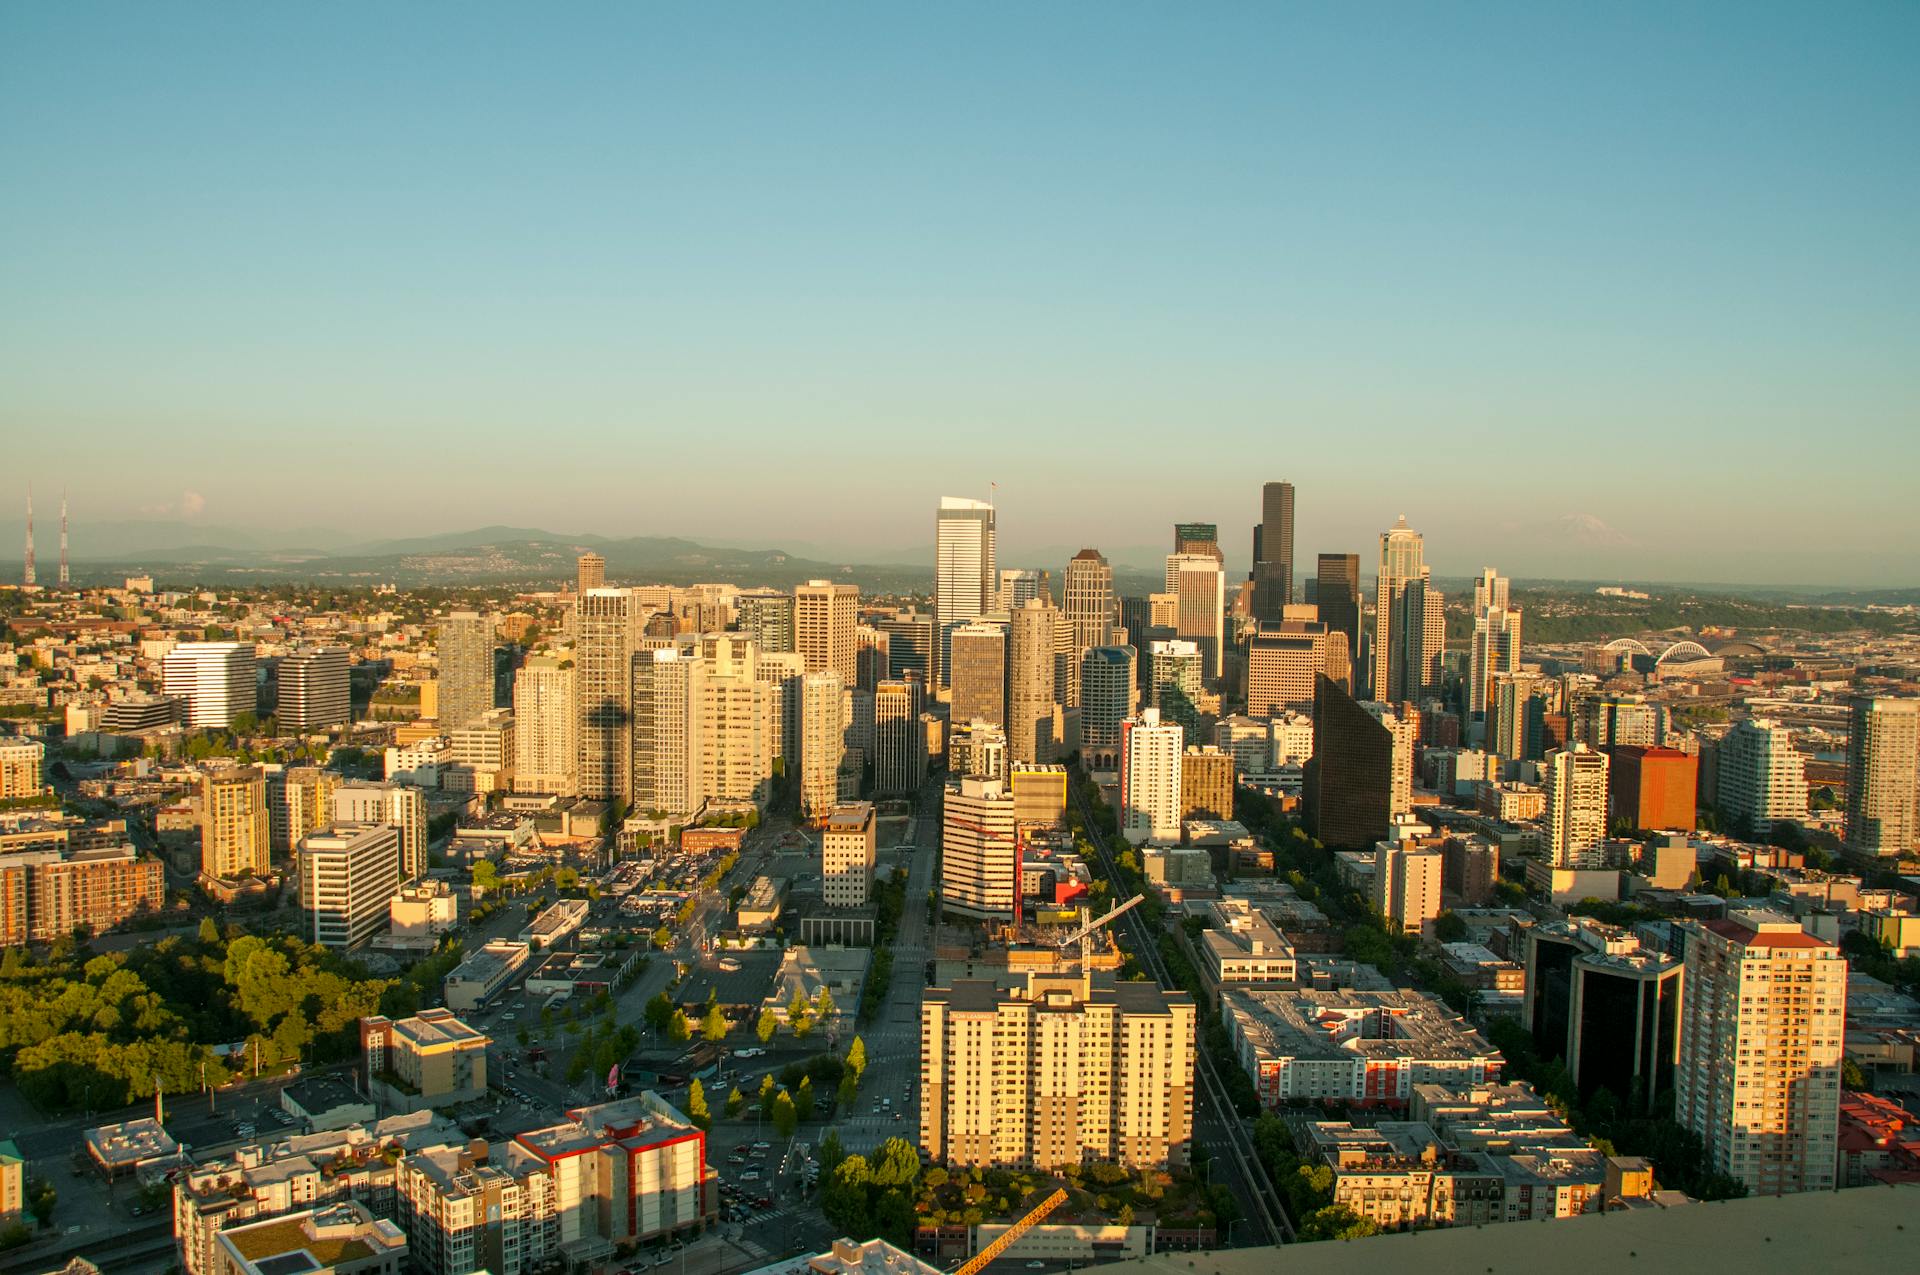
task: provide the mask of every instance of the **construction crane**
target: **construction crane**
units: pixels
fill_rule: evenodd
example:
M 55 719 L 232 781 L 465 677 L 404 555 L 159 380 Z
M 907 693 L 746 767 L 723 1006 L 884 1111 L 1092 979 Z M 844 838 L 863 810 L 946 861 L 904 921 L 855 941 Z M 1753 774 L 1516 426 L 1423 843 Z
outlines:
M 1085 969 L 1091 956 L 1091 936 L 1129 910 L 1145 900 L 1144 894 L 1137 894 L 1128 900 L 1115 906 L 1096 920 L 1087 921 L 1088 909 L 1080 909 L 1083 923 L 1079 929 L 1057 941 L 1057 947 L 1063 956 L 1073 944 L 1079 944 L 1081 967 Z
M 977 1275 L 1017 1241 L 1029 1230 L 1047 1217 L 1069 1198 L 1066 1189 L 1056 1189 L 1049 1196 L 1000 1235 L 954 1271 L 951 1275 Z

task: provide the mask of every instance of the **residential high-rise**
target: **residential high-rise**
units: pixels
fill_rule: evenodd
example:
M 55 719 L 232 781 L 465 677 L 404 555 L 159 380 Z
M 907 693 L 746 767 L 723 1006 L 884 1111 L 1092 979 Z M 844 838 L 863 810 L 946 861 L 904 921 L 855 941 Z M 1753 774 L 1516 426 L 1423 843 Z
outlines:
M 996 537 L 996 511 L 990 503 L 956 497 L 942 497 L 936 520 L 936 580 L 935 617 L 940 635 L 935 685 L 948 686 L 945 655 L 952 629 L 976 619 L 992 609 L 997 582 Z
M 725 802 L 750 802 L 763 807 L 772 795 L 776 703 L 776 690 L 758 675 L 759 648 L 744 634 L 722 632 L 703 634 L 697 651 L 701 665 L 697 698 L 700 797 Z
M 1696 800 L 1699 758 L 1675 748 L 1620 745 L 1613 748 L 1609 756 L 1609 810 L 1613 818 L 1627 820 L 1634 830 L 1692 831 L 1696 825 Z
M 428 827 L 424 793 L 418 788 L 406 785 L 351 781 L 340 785 L 333 793 L 332 821 L 336 824 L 386 824 L 398 832 L 401 879 L 403 883 L 416 881 L 425 874 L 428 864 Z
M 1393 814 L 1396 740 L 1393 732 L 1361 704 L 1324 676 L 1317 681 L 1313 719 L 1313 753 L 1303 768 L 1302 806 L 1308 831 L 1328 846 L 1343 849 L 1367 849 L 1388 836 Z
M 1674 1120 L 1703 1139 L 1709 1168 L 1740 1180 L 1754 1196 L 1832 1189 L 1835 1185 L 1848 962 L 1832 944 L 1807 933 L 1795 919 L 1771 912 L 1736 911 L 1726 919 L 1701 922 L 1687 943 L 1681 1014 L 1681 1040 L 1675 1080 Z
M 1188 745 L 1181 756 L 1180 817 L 1183 822 L 1190 818 L 1229 820 L 1234 817 L 1235 768 L 1233 755 L 1213 745 Z
M 44 765 L 46 746 L 40 741 L 9 738 L 0 738 L 0 800 L 41 797 L 44 789 Z
M 584 594 L 594 589 L 605 587 L 605 558 L 592 550 L 580 554 L 577 560 L 577 593 Z
M 1248 715 L 1265 717 L 1311 706 L 1317 677 L 1328 673 L 1329 632 L 1322 623 L 1297 621 L 1262 622 L 1259 628 L 1247 636 L 1247 662 L 1246 693 Z
M 1487 740 L 1490 750 L 1506 761 L 1539 760 L 1544 754 L 1544 703 L 1540 696 L 1540 679 L 1537 674 L 1515 673 L 1497 676 L 1492 684 Z
M 1735 829 L 1756 837 L 1767 837 L 1776 821 L 1796 822 L 1806 819 L 1808 795 L 1804 756 L 1798 751 L 1787 728 L 1767 718 L 1750 718 L 1737 723 L 1719 742 L 1716 797 L 1721 812 Z
M 739 629 L 751 637 L 763 653 L 791 652 L 795 650 L 795 601 L 793 595 L 770 589 L 741 591 L 735 599 L 735 610 Z
M 580 594 L 575 600 L 574 631 L 575 692 L 578 711 L 576 780 L 580 796 L 595 800 L 631 800 L 631 686 L 633 653 L 637 650 L 647 612 L 633 590 L 602 588 Z
M 952 721 L 957 724 L 980 721 L 1003 726 L 1007 723 L 1006 697 L 1008 630 L 1006 626 L 976 620 L 955 628 L 948 634 L 949 656 L 948 664 Z
M 874 794 L 880 797 L 906 796 L 916 792 L 925 779 L 928 756 L 928 749 L 921 717 L 923 705 L 923 681 L 916 677 L 881 680 L 874 692 L 875 738 L 874 759 Z
M 1547 848 L 1552 864 L 1559 868 L 1583 868 L 1601 866 L 1594 858 L 1607 836 L 1608 756 L 1577 743 L 1571 748 L 1548 753 L 1545 788 Z
M 1430 585 L 1421 534 L 1409 529 L 1403 516 L 1393 528 L 1381 534 L 1374 635 L 1372 699 L 1390 702 L 1419 701 L 1429 685 L 1437 681 L 1437 660 L 1444 641 L 1444 628 L 1436 629 L 1432 622 L 1438 618 L 1440 596 Z
M 1252 616 L 1257 623 L 1276 623 L 1285 619 L 1285 608 L 1292 600 L 1294 552 L 1294 486 L 1286 482 L 1266 482 L 1262 489 L 1262 517 L 1253 530 L 1253 564 L 1251 578 L 1254 585 Z
M 438 711 L 442 729 L 460 728 L 494 707 L 494 653 L 492 618 L 469 610 L 451 612 L 440 623 L 437 650 L 439 669 Z
M 1004 728 L 983 722 L 953 725 L 948 742 L 948 768 L 954 778 L 974 777 L 1005 780 L 1010 774 Z
M 305 734 L 347 724 L 351 718 L 349 653 L 344 647 L 319 647 L 298 649 L 281 659 L 278 671 L 278 704 L 275 715 L 282 730 L 294 734 Z
M 518 792 L 572 795 L 577 785 L 579 717 L 576 702 L 576 666 L 571 654 L 544 652 L 527 656 L 514 681 L 513 696 L 515 769 L 514 788 Z
M 854 802 L 835 806 L 827 816 L 821 830 L 823 900 L 828 907 L 858 908 L 866 906 L 870 896 L 876 859 L 876 825 L 875 808 L 871 802 Z
M 812 580 L 795 589 L 794 620 L 795 650 L 804 657 L 807 673 L 835 672 L 845 686 L 856 686 L 858 677 L 857 641 L 859 590 L 856 585 Z
M 699 808 L 705 794 L 703 723 L 706 673 L 698 651 L 692 644 L 676 645 L 635 652 L 632 671 L 631 754 L 633 769 L 631 788 L 634 809 L 686 816 Z
M 1440 844 L 1427 844 L 1416 838 L 1393 837 L 1376 843 L 1373 882 L 1373 906 L 1393 932 L 1430 935 L 1440 911 L 1444 868 L 1444 852 Z
M 1114 1163 L 1129 1169 L 1181 1169 L 1188 1163 L 1193 1134 L 1193 1078 L 1197 1015 L 1192 998 L 1150 982 L 1116 981 L 1109 973 L 1029 974 L 1024 988 L 1009 989 L 983 979 L 927 989 L 922 1003 L 920 1141 L 935 1161 L 958 1165 L 1053 1170 L 1090 1163 Z
M 298 845 L 298 867 L 305 939 L 319 945 L 342 949 L 358 947 L 386 929 L 389 917 L 389 903 L 401 885 L 399 830 L 386 824 L 338 824 L 310 834 Z
M 1845 838 L 1854 851 L 1877 856 L 1900 857 L 1920 848 L 1920 699 L 1877 698 L 1861 696 L 1851 702 Z
M 1470 649 L 1466 709 L 1469 714 L 1484 715 L 1491 709 L 1494 682 L 1498 676 L 1520 672 L 1521 611 L 1508 605 L 1509 582 L 1489 566 L 1474 583 L 1473 631 Z
M 984 920 L 1013 920 L 1017 901 L 1019 866 L 1015 799 L 1005 780 L 964 775 L 956 782 L 949 782 L 944 795 L 941 854 L 942 905 L 946 910 Z
M 1163 719 L 1177 723 L 1191 731 L 1198 731 L 1200 723 L 1198 700 L 1202 690 L 1203 658 L 1197 643 L 1180 640 L 1166 640 L 1149 643 L 1145 702 L 1158 711 Z
M 1181 837 L 1182 757 L 1185 733 L 1180 724 L 1162 721 L 1158 709 L 1146 708 L 1136 717 L 1122 723 L 1119 787 L 1120 794 L 1119 831 L 1130 844 L 1177 844 Z
M 1035 597 L 1012 614 L 1008 642 L 1007 698 L 1006 723 L 1011 762 L 1050 762 L 1054 760 L 1055 655 L 1057 610 L 1048 602 Z
M 18 948 L 29 943 L 48 943 L 71 938 L 76 930 L 99 934 L 142 912 L 160 913 L 166 906 L 166 872 L 161 858 L 143 857 L 131 843 L 105 845 L 48 844 L 29 849 L 13 849 L 0 856 L 0 947 Z M 5 1191 L 0 1189 L 0 1207 L 6 1204 Z
M 1412 777 L 1414 757 L 1418 740 L 1418 715 L 1399 711 L 1377 701 L 1366 701 L 1361 704 L 1362 709 L 1385 727 L 1393 740 L 1390 800 L 1391 812 L 1396 817 L 1410 815 L 1412 808 Z
M 1168 576 L 1177 600 L 1175 627 L 1178 637 L 1196 644 L 1202 654 L 1202 678 L 1210 683 L 1219 677 L 1223 652 L 1226 596 L 1224 567 L 1216 556 L 1202 553 L 1171 555 L 1167 561 Z
M 201 848 L 202 873 L 225 881 L 248 876 L 266 877 L 270 869 L 270 822 L 264 773 L 258 766 L 235 766 L 205 772 L 202 779 Z
M 1135 697 L 1135 650 L 1130 646 L 1103 645 L 1089 648 L 1082 657 L 1080 702 L 1082 753 L 1088 764 L 1099 767 L 1117 767 L 1122 722 L 1133 714 Z
M 1363 667 L 1361 598 L 1359 584 L 1359 554 L 1319 554 L 1317 560 L 1314 601 L 1321 622 L 1333 633 L 1343 634 L 1348 648 L 1348 664 L 1353 682 L 1346 688 L 1351 694 L 1367 679 Z
M 845 714 L 843 684 L 837 672 L 805 673 L 800 684 L 801 744 L 798 770 L 800 777 L 800 807 L 803 818 L 818 820 L 839 803 L 839 775 L 845 747 Z
M 933 669 L 935 622 L 931 615 L 908 609 L 876 621 L 874 626 L 887 636 L 888 676 L 894 679 L 917 673 L 929 691 L 934 686 Z
M 189 730 L 228 729 L 238 714 L 256 712 L 258 702 L 256 653 L 252 642 L 188 642 L 177 645 L 164 656 L 162 666 L 163 694 L 184 703 L 183 725 Z
M 756 677 L 769 685 L 772 753 L 779 760 L 783 774 L 790 779 L 798 773 L 801 736 L 801 680 L 804 675 L 804 662 L 797 652 L 761 653 L 756 666 Z
M 1116 618 L 1116 602 L 1111 565 L 1096 549 L 1082 549 L 1067 565 L 1063 578 L 1064 612 L 1071 629 L 1075 661 L 1083 663 L 1086 650 L 1111 644 Z
M 290 855 L 305 836 L 333 821 L 334 796 L 343 781 L 339 772 L 313 766 L 276 767 L 264 767 L 272 854 L 276 856 Z

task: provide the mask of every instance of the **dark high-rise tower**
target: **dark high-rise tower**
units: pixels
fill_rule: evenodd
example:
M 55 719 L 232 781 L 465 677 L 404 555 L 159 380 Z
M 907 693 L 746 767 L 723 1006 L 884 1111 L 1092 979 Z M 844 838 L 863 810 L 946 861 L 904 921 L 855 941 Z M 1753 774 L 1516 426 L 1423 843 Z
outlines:
M 1318 554 L 1315 587 L 1315 599 L 1321 621 L 1331 633 L 1344 634 L 1349 650 L 1349 663 L 1354 672 L 1354 683 L 1357 687 L 1363 682 L 1360 644 L 1361 626 L 1358 554 Z
M 1254 583 L 1253 608 L 1254 619 L 1264 623 L 1280 623 L 1284 618 L 1284 608 L 1292 599 L 1294 548 L 1294 487 L 1288 482 L 1267 482 L 1262 487 L 1262 517 L 1253 532 L 1253 563 L 1250 577 Z
M 1314 751 L 1304 767 L 1302 801 L 1307 830 L 1327 846 L 1338 849 L 1365 849 L 1388 835 L 1392 815 L 1395 759 L 1393 732 L 1323 674 L 1316 679 L 1313 715 Z

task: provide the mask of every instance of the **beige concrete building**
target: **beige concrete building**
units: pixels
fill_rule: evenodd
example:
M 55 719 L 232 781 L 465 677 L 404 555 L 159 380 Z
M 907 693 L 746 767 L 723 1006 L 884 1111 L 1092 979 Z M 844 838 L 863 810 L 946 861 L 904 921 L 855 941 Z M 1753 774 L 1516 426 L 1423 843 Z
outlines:
M 578 712 L 576 704 L 576 669 L 571 654 L 542 653 L 529 656 L 515 678 L 513 697 L 514 729 L 514 789 L 520 792 L 571 795 L 575 791 L 578 760 Z
M 420 788 L 402 784 L 384 784 L 351 780 L 341 784 L 333 794 L 332 823 L 385 823 L 399 831 L 401 876 L 403 882 L 415 881 L 423 876 L 427 867 L 428 837 L 425 795 Z
M 308 835 L 297 848 L 297 870 L 305 940 L 338 949 L 357 948 L 385 930 L 389 922 L 391 901 L 402 883 L 399 829 L 389 824 L 336 824 Z
M 1008 643 L 1007 680 L 1007 727 L 1011 762 L 1047 763 L 1055 760 L 1054 709 L 1056 698 L 1056 644 L 1060 613 L 1045 599 L 1033 598 L 1011 613 Z
M 313 766 L 269 768 L 265 778 L 269 814 L 270 844 L 274 855 L 287 855 L 306 835 L 328 824 L 333 819 L 333 799 L 343 780 L 339 772 Z
M 1856 698 L 1850 707 L 1846 839 L 1853 850 L 1877 856 L 1900 856 L 1920 848 L 1920 704 L 1920 699 Z
M 934 1159 L 952 1164 L 1049 1169 L 1108 1160 L 1132 1168 L 1180 1168 L 1188 1163 L 1192 1130 L 1196 1010 L 1190 997 L 1147 982 L 1114 981 L 1109 975 L 1034 973 L 1023 988 L 1007 989 L 981 979 L 928 990 L 921 1006 L 921 1144 Z
M 845 713 L 843 684 L 838 674 L 831 672 L 809 673 L 801 679 L 801 743 L 798 769 L 800 778 L 799 799 L 802 818 L 820 820 L 839 802 L 839 776 L 845 748 Z
M 729 633 L 704 634 L 700 643 L 702 675 L 698 698 L 699 720 L 700 793 L 704 798 L 730 802 L 749 801 L 762 806 L 771 796 L 775 733 L 776 690 L 758 675 L 759 648 L 746 636 Z
M 132 844 L 73 849 L 62 845 L 0 853 L 0 947 L 16 947 L 30 942 L 48 942 L 70 935 L 77 929 L 100 933 L 139 913 L 163 909 L 166 898 L 165 867 L 158 858 L 142 858 Z
M 45 746 L 38 741 L 6 739 L 0 741 L 0 800 L 40 796 L 43 784 L 42 772 Z
M 487 1052 L 491 1038 L 467 1025 L 449 1009 L 428 1009 L 413 1017 L 396 1020 L 377 1015 L 360 1021 L 363 1064 L 371 1096 L 387 1111 L 410 1112 L 475 1100 L 487 1094 Z
M 1016 906 L 1017 875 L 1016 800 L 1004 781 L 968 776 L 947 786 L 944 802 L 941 863 L 942 905 L 946 910 L 981 919 L 1012 920 Z
M 794 623 L 795 649 L 803 658 L 807 673 L 833 672 L 840 676 L 843 687 L 857 685 L 859 588 L 855 585 L 821 580 L 812 580 L 796 588 L 794 596 Z
M 264 876 L 270 871 L 270 816 L 267 806 L 265 777 L 259 766 L 239 766 L 206 772 L 202 784 L 202 871 L 211 878 L 232 879 L 250 875 Z
M 1119 784 L 1120 792 L 1119 830 L 1129 844 L 1176 844 L 1181 838 L 1182 769 L 1184 730 L 1178 723 L 1163 722 L 1160 710 L 1147 707 L 1136 717 L 1122 723 Z
M 1068 772 L 1061 764 L 1016 762 L 1010 765 L 1009 786 L 1014 798 L 1016 821 L 1024 828 L 1064 826 L 1066 819 Z
M 1741 911 L 1697 927 L 1688 945 L 1682 994 L 1680 1051 L 1675 1076 L 1675 1120 L 1704 1139 L 1711 1168 L 1741 1180 L 1755 1196 L 1830 1190 L 1835 1186 L 1848 963 L 1834 945 L 1806 933 L 1794 919 L 1774 912 Z
M 1312 706 L 1316 676 L 1324 672 L 1331 674 L 1328 665 L 1329 638 L 1326 626 L 1315 622 L 1287 621 L 1263 625 L 1247 639 L 1247 714 L 1263 718 L 1288 711 L 1308 709 Z
M 632 662 L 649 612 L 633 590 L 599 588 L 585 591 L 576 598 L 573 618 L 578 761 L 575 769 L 579 795 L 595 800 L 632 799 L 631 732 L 630 728 Z
M 856 802 L 838 806 L 828 815 L 821 834 L 823 897 L 828 907 L 864 907 L 870 898 L 876 857 L 876 820 L 874 806 L 869 802 Z
M 1442 907 L 1444 860 L 1443 838 L 1398 837 L 1376 843 L 1373 880 L 1373 904 L 1390 928 L 1403 933 L 1429 935 Z
M 1608 756 L 1578 743 L 1572 748 L 1549 753 L 1545 789 L 1545 814 L 1551 863 L 1558 868 L 1583 868 L 1603 866 L 1597 856 L 1607 837 Z

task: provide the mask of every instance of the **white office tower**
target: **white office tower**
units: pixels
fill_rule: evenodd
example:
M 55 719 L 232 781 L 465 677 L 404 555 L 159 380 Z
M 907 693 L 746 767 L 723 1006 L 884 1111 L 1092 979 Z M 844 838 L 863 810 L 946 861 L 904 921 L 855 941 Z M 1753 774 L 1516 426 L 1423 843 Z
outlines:
M 282 730 L 292 734 L 304 734 L 347 724 L 351 718 L 349 653 L 345 648 L 321 647 L 298 650 L 281 659 L 278 671 L 278 702 L 275 715 Z
M 1769 719 L 1753 718 L 1738 723 L 1720 740 L 1717 800 L 1723 814 L 1742 834 L 1765 838 L 1776 821 L 1797 822 L 1806 819 L 1808 798 L 1804 756 L 1796 749 L 1788 729 Z
M 403 883 L 418 880 L 427 868 L 428 836 L 425 796 L 421 789 L 405 785 L 351 781 L 341 784 L 333 793 L 332 822 L 336 825 L 380 824 L 394 828 L 398 836 L 399 871 Z
M 1895 857 L 1920 849 L 1920 810 L 1916 807 L 1920 776 L 1920 699 L 1858 697 L 1850 705 L 1846 834 L 1848 846 L 1868 855 Z
M 798 772 L 801 737 L 800 717 L 801 681 L 805 673 L 804 658 L 796 652 L 769 652 L 763 649 L 758 654 L 755 676 L 769 687 L 772 756 L 779 759 L 782 772 L 789 777 Z
M 1131 646 L 1096 645 L 1087 649 L 1082 656 L 1080 682 L 1081 750 L 1090 765 L 1105 768 L 1117 766 L 1122 722 L 1133 714 L 1136 682 L 1136 653 Z
M 529 656 L 515 678 L 513 695 L 515 772 L 514 787 L 519 792 L 571 795 L 575 792 L 578 760 L 578 715 L 576 701 L 576 668 L 571 654 L 543 653 Z
M 1201 655 L 1203 680 L 1211 683 L 1220 676 L 1223 649 L 1226 599 L 1224 567 L 1217 556 L 1202 553 L 1170 554 L 1166 560 L 1169 586 L 1176 599 L 1175 629 L 1178 638 L 1195 643 Z
M 1029 569 L 1003 568 L 998 573 L 995 610 L 1011 613 L 1035 599 L 1051 599 L 1047 575 L 1044 571 Z
M 1417 741 L 1417 726 L 1413 721 L 1403 717 L 1387 705 L 1376 701 L 1361 702 L 1360 707 L 1388 729 L 1392 738 L 1391 816 L 1395 818 L 1410 815 L 1412 808 L 1412 774 Z
M 1123 722 L 1120 755 L 1120 831 L 1129 844 L 1178 844 L 1181 834 L 1181 759 L 1184 748 L 1184 729 L 1176 723 L 1162 723 L 1159 710 L 1147 707 L 1136 718 Z
M 191 642 L 179 644 L 164 656 L 162 664 L 163 695 L 183 701 L 183 725 L 190 730 L 230 728 L 236 715 L 257 711 L 257 660 L 252 642 Z
M 836 673 L 825 672 L 804 674 L 801 684 L 801 751 L 799 765 L 800 782 L 799 797 L 802 817 L 811 820 L 823 819 L 838 802 L 838 777 L 844 751 L 844 699 L 842 681 Z
M 387 928 L 390 902 L 402 883 L 398 830 L 385 824 L 337 824 L 331 828 L 310 834 L 298 846 L 300 893 L 307 938 L 314 943 L 338 949 L 357 948 Z
M 632 663 L 647 612 L 634 590 L 602 588 L 589 590 L 575 599 L 574 622 L 578 761 L 576 772 L 579 795 L 594 800 L 632 799 L 631 730 L 630 726 Z
M 936 517 L 936 583 L 935 616 L 939 631 L 937 686 L 947 686 L 946 651 L 951 629 L 976 619 L 993 609 L 997 584 L 995 509 L 990 503 L 955 497 L 942 497 Z
M 1674 1120 L 1703 1139 L 1710 1169 L 1739 1179 L 1754 1196 L 1830 1190 L 1836 1185 L 1838 1120 L 1847 997 L 1848 962 L 1832 944 L 1809 934 L 1791 917 L 1767 911 L 1735 911 L 1725 919 L 1700 922 L 1687 943 L 1681 1002 L 1680 1049 L 1675 1075 Z
M 1518 672 L 1520 667 L 1521 635 L 1521 612 L 1508 605 L 1509 581 L 1489 567 L 1476 579 L 1474 587 L 1473 631 L 1469 656 L 1469 673 L 1467 689 L 1467 710 L 1471 715 L 1484 716 L 1493 706 L 1493 688 L 1496 678 Z
M 492 619 L 473 611 L 454 611 L 440 622 L 437 648 L 439 673 L 438 720 L 443 730 L 462 727 L 494 708 L 494 653 Z
M 1019 867 L 1014 796 L 1003 780 L 966 776 L 956 783 L 949 783 L 944 796 L 941 852 L 942 906 L 947 910 L 979 919 L 1012 920 L 1016 909 Z
M 1553 866 L 1560 868 L 1585 868 L 1603 866 L 1597 858 L 1607 835 L 1609 757 L 1578 743 L 1572 748 L 1548 753 L 1545 800 L 1545 817 L 1548 833 L 1548 850 Z
M 700 703 L 704 693 L 704 672 L 698 652 L 685 645 L 636 652 L 633 665 L 631 741 L 633 809 L 640 811 L 661 811 L 674 816 L 690 814 L 700 806 L 703 789 Z

